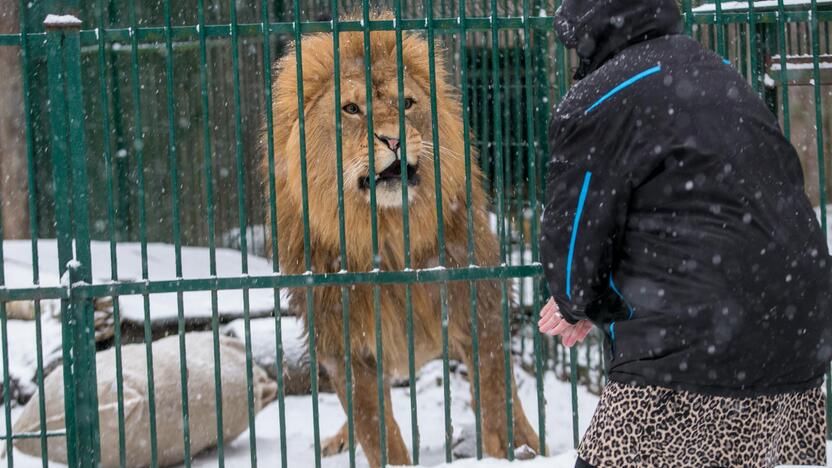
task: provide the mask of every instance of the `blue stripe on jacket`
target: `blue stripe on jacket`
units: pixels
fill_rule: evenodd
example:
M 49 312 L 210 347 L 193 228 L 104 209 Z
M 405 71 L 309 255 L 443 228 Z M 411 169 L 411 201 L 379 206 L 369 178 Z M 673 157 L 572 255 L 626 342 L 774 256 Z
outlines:
M 566 276 L 566 295 L 571 301 L 571 275 L 575 246 L 581 218 L 587 196 L 592 175 L 592 172 L 586 172 L 581 192 L 579 198 L 578 204 L 574 220 L 569 249 L 567 261 Z
M 585 114 L 588 114 L 604 102 L 631 85 L 642 79 L 654 74 L 659 73 L 662 69 L 659 64 L 636 75 L 622 83 L 604 95 L 585 111 Z

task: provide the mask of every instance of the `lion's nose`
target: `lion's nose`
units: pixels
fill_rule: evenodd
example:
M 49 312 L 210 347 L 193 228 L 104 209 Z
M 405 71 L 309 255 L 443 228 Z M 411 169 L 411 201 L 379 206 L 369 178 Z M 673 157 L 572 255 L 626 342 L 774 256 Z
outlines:
M 382 135 L 376 134 L 376 137 L 384 143 L 385 143 L 388 148 L 395 153 L 399 149 L 400 145 L 400 140 L 397 138 L 393 138 Z

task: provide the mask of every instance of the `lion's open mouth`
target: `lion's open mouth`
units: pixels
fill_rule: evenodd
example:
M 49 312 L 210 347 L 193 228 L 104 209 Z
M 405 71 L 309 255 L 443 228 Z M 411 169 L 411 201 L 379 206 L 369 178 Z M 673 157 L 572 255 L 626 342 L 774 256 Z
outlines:
M 400 185 L 402 176 L 400 161 L 396 161 L 381 172 L 376 175 L 375 183 L 377 187 L 382 186 L 387 186 Z M 407 178 L 408 186 L 417 186 L 420 182 L 420 177 L 418 171 L 418 165 L 407 164 Z M 370 180 L 368 176 L 364 176 L 359 179 L 359 186 L 361 189 L 370 190 Z

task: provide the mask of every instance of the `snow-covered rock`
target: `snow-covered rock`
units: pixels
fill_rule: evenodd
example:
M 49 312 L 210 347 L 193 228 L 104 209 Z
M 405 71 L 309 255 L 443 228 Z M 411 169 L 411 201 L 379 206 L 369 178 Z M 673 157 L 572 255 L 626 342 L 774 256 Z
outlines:
M 283 369 L 285 389 L 286 394 L 303 393 L 308 393 L 310 384 L 308 346 L 303 324 L 301 320 L 295 317 L 282 317 L 280 321 L 281 326 L 280 337 L 283 353 Z M 277 345 L 276 323 L 274 318 L 253 319 L 250 324 L 252 357 L 255 363 L 265 370 L 272 379 L 277 379 Z M 238 319 L 225 326 L 222 330 L 223 334 L 234 337 L 245 343 L 245 320 Z
M 7 345 L 10 381 L 9 390 L 14 402 L 22 404 L 28 401 L 37 389 L 37 359 L 38 355 L 36 325 L 34 321 L 10 320 L 6 322 L 8 336 L 4 336 L 0 329 L 0 340 L 6 341 Z M 43 364 L 45 370 L 44 376 L 57 365 L 61 359 L 61 325 L 59 317 L 50 312 L 44 312 L 41 320 L 42 328 L 41 332 Z M 1 378 L 0 380 L 0 396 L 6 391 Z M 3 361 L 0 359 L 0 377 L 3 372 Z

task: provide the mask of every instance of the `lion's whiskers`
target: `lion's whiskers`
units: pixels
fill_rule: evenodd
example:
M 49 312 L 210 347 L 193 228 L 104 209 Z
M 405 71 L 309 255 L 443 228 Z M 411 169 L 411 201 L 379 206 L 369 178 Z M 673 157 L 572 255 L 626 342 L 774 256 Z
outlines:
M 440 155 L 450 157 L 459 161 L 464 159 L 464 155 L 462 155 L 444 146 L 440 145 Z M 433 155 L 433 151 L 435 147 L 432 143 L 428 142 L 423 142 L 424 149 L 423 150 L 423 154 L 430 158 L 432 161 Z

